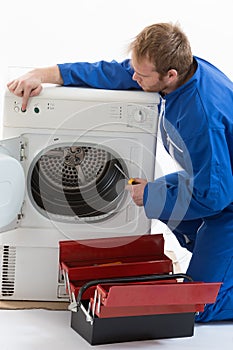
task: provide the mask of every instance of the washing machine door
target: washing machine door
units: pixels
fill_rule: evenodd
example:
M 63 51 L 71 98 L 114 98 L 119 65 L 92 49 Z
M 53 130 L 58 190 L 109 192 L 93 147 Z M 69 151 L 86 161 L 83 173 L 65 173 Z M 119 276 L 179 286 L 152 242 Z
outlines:
M 23 168 L 20 163 L 21 151 L 23 143 L 22 139 L 20 137 L 16 138 L 10 139 L 0 141 L 0 233 L 16 227 L 15 226 L 23 203 L 25 191 L 25 177 Z

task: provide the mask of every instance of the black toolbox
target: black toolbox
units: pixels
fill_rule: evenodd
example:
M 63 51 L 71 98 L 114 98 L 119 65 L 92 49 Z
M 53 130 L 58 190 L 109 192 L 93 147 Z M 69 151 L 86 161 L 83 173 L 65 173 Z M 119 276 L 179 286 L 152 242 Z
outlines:
M 71 327 L 92 345 L 131 341 L 192 336 L 194 331 L 194 320 L 196 312 L 203 311 L 205 303 L 214 303 L 221 283 L 213 283 L 193 282 L 190 277 L 183 274 L 173 274 L 172 262 L 164 253 L 164 241 L 162 233 L 153 235 L 131 236 L 112 238 L 107 238 L 73 241 L 60 241 L 60 268 L 65 280 L 70 299 L 71 321 Z

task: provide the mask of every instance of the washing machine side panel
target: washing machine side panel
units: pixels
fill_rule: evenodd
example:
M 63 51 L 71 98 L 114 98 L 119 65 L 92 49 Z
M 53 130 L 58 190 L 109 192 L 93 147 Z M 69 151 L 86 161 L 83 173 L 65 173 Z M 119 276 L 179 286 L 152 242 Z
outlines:
M 20 214 L 25 194 L 25 176 L 23 168 L 20 162 L 21 147 L 23 147 L 23 141 L 21 137 L 5 140 L 0 141 L 0 190 L 0 232 L 6 231 L 17 226 L 19 214 Z

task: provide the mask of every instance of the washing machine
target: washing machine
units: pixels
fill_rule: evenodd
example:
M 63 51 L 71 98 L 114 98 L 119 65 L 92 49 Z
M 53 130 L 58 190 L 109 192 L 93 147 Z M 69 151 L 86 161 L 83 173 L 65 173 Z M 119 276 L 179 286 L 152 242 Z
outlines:
M 158 123 L 158 107 L 160 100 L 158 94 L 139 91 L 118 91 L 56 86 L 45 86 L 40 95 L 30 99 L 26 112 L 21 111 L 21 99 L 6 91 L 4 98 L 2 137 L 0 144 L 0 263 L 0 299 L 57 301 L 66 299 L 67 295 L 63 280 L 59 273 L 59 241 L 81 239 L 128 236 L 141 235 L 150 233 L 151 223 L 144 213 L 143 208 L 135 205 L 126 189 L 127 180 L 120 170 L 130 177 L 141 177 L 150 180 L 154 179 L 156 142 Z

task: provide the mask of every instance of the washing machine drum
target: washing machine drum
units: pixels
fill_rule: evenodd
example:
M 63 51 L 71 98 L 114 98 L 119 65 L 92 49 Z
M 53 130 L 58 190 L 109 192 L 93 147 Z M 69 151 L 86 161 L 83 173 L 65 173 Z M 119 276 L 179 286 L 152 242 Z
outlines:
M 127 173 L 123 160 L 108 150 L 97 146 L 89 145 L 74 145 L 68 146 L 58 147 L 45 151 L 41 154 L 33 165 L 30 177 L 30 189 L 32 198 L 37 207 L 47 216 L 52 215 L 68 218 L 78 217 L 87 220 L 100 219 L 113 214 L 122 202 L 125 196 L 125 180 L 115 165 L 116 164 Z

